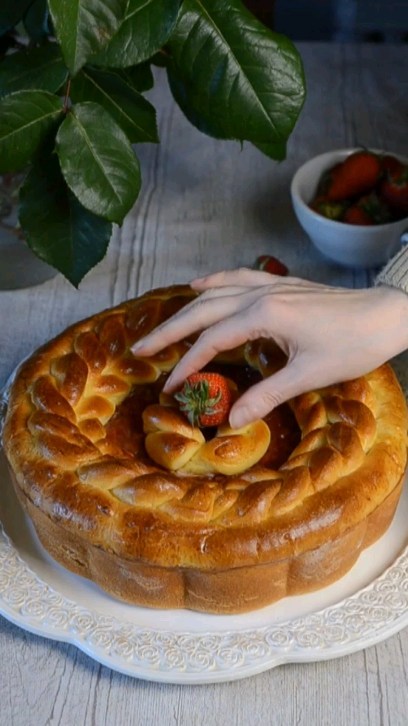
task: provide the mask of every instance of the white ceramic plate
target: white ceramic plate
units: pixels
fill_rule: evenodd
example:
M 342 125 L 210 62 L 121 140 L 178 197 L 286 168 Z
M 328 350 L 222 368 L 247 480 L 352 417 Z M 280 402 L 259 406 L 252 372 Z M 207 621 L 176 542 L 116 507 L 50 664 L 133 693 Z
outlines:
M 320 661 L 349 654 L 377 643 L 396 633 L 408 624 L 408 475 L 393 523 L 384 536 L 364 552 L 350 572 L 335 584 L 312 594 L 289 598 L 252 613 L 230 616 L 214 616 L 182 610 L 162 611 L 134 607 L 114 600 L 92 583 L 67 571 L 50 558 L 39 542 L 33 529 L 18 503 L 8 472 L 4 454 L 0 453 L 0 614 L 23 629 L 49 638 L 74 644 L 95 660 L 115 670 L 135 677 L 167 683 L 209 683 L 234 680 L 256 674 L 283 663 Z

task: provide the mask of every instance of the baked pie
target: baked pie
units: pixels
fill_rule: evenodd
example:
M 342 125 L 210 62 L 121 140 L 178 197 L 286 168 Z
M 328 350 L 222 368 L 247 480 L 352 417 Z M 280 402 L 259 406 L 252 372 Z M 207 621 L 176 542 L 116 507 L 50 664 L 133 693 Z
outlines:
M 2 440 L 17 493 L 45 549 L 63 566 L 94 581 L 113 596 L 138 605 L 165 608 L 186 608 L 214 613 L 235 613 L 259 608 L 286 596 L 306 593 L 332 583 L 347 572 L 362 551 L 384 533 L 392 519 L 400 495 L 406 462 L 408 417 L 405 399 L 390 365 L 383 366 L 361 378 L 304 394 L 274 410 L 263 420 L 235 432 L 226 426 L 206 432 L 192 428 L 161 390 L 169 372 L 192 343 L 186 339 L 147 359 L 132 356 L 131 345 L 191 300 L 194 294 L 187 285 L 158 289 L 77 323 L 37 351 L 21 366 L 10 389 Z M 218 358 L 207 368 L 223 372 L 240 391 L 285 364 L 283 355 L 271 341 L 258 340 Z

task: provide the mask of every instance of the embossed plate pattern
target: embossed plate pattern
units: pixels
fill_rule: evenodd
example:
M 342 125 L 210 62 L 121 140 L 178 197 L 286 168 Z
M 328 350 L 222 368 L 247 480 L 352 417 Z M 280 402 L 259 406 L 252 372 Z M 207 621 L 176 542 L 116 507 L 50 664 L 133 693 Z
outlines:
M 320 661 L 346 655 L 384 640 L 408 625 L 408 534 L 406 527 L 408 512 L 408 481 L 391 528 L 379 541 L 363 553 L 351 571 L 337 583 L 316 593 L 289 599 L 252 613 L 236 616 L 212 616 L 184 611 L 160 611 L 137 608 L 116 602 L 91 583 L 64 570 L 51 559 L 38 542 L 15 497 L 8 473 L 4 455 L 0 454 L 0 518 L 4 524 L 0 528 L 0 614 L 25 630 L 56 640 L 72 643 L 100 663 L 130 676 L 167 683 L 209 683 L 234 680 L 256 674 L 283 663 Z

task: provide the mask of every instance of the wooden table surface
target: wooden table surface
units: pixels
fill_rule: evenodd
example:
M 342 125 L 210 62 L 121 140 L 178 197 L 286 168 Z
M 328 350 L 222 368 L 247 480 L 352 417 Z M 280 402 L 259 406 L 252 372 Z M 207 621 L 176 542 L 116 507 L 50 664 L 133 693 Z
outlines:
M 375 270 L 351 271 L 329 263 L 313 248 L 295 220 L 288 190 L 293 173 L 308 158 L 328 150 L 362 144 L 408 154 L 408 46 L 299 44 L 305 65 L 309 98 L 289 144 L 287 160 L 278 165 L 250 146 L 212 140 L 191 127 L 171 100 L 164 77 L 151 94 L 158 110 L 161 145 L 139 147 L 143 178 L 142 194 L 121 229 L 115 231 L 106 258 L 88 275 L 77 291 L 59 276 L 34 288 L 0 292 L 0 387 L 22 357 L 72 322 L 153 287 L 187 281 L 193 276 L 220 269 L 252 264 L 259 253 L 276 254 L 287 264 L 293 274 L 348 287 L 362 287 L 371 284 Z M 0 726 L 93 724 L 97 726 L 160 725 L 208 726 L 272 724 L 276 726 L 307 725 L 399 726 L 408 723 L 408 629 L 378 645 L 336 660 L 306 664 L 281 666 L 240 681 L 202 686 L 161 684 L 134 679 L 103 667 L 73 646 L 32 635 L 0 617 Z

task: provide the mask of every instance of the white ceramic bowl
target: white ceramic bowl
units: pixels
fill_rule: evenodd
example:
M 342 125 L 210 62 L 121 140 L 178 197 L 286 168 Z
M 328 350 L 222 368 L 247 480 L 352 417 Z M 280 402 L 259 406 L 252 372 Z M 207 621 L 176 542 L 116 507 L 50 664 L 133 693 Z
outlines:
M 372 267 L 382 265 L 399 250 L 402 241 L 408 242 L 408 216 L 401 220 L 385 224 L 368 226 L 353 225 L 328 219 L 312 210 L 308 205 L 313 199 L 321 174 L 358 149 L 341 149 L 322 154 L 311 159 L 301 166 L 294 175 L 291 185 L 291 197 L 295 213 L 299 222 L 317 249 L 327 257 L 345 266 L 352 267 Z M 407 158 L 391 152 L 382 152 L 375 150 L 379 153 L 391 153 L 406 164 Z

